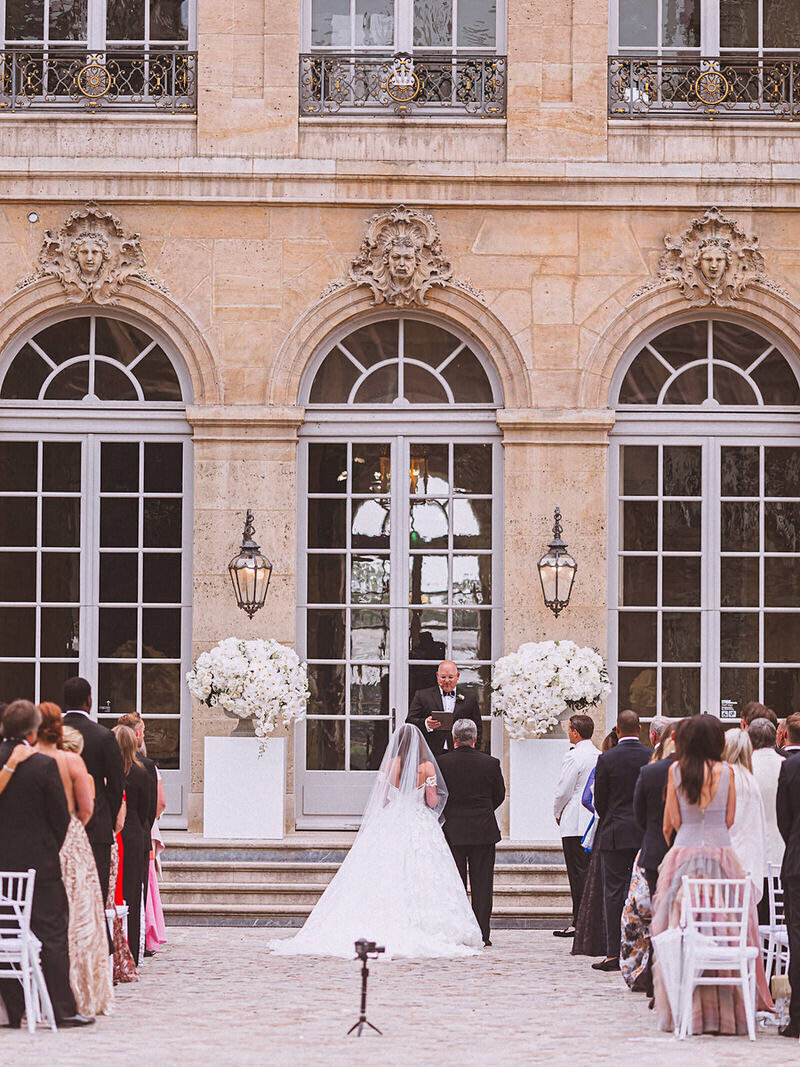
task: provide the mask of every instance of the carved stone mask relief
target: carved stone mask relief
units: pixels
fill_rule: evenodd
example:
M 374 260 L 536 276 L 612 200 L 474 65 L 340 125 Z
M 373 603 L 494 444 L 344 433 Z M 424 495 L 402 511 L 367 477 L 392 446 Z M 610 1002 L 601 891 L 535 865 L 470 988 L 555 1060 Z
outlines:
M 129 279 L 134 278 L 163 292 L 167 289 L 145 272 L 146 261 L 138 233 L 126 232 L 119 218 L 90 201 L 85 207 L 72 211 L 58 231 L 45 231 L 36 271 L 18 283 L 18 290 L 46 277 L 53 277 L 60 282 L 70 303 L 92 302 L 99 304 L 114 304 L 122 287 Z

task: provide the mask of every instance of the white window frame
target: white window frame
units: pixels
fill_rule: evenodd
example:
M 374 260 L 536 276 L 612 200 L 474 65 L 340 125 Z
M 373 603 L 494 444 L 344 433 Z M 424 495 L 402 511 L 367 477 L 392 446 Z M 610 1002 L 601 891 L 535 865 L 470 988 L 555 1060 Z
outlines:
M 721 54 L 731 54 L 740 56 L 766 56 L 800 50 L 780 47 L 767 48 L 763 46 L 763 0 L 758 0 L 758 45 L 754 47 L 720 47 L 720 13 L 719 0 L 701 0 L 700 47 L 678 46 L 664 46 L 662 42 L 663 26 L 663 7 L 667 0 L 658 0 L 657 45 L 621 45 L 619 39 L 619 0 L 609 0 L 609 35 L 608 46 L 610 55 L 694 55 L 706 57 L 715 57 Z
M 193 51 L 197 49 L 197 0 L 188 0 L 189 22 L 187 40 L 161 41 L 151 41 L 149 30 L 150 10 L 149 0 L 144 0 L 144 36 L 140 39 L 132 39 L 124 41 L 106 41 L 106 18 L 107 4 L 106 0 L 87 0 L 87 40 L 68 41 L 50 40 L 48 31 L 49 15 L 49 3 L 45 3 L 44 24 L 44 36 L 40 41 L 5 39 L 6 21 L 6 0 L 0 0 L 0 37 L 5 45 L 23 48 L 28 47 L 40 48 L 48 46 L 79 49 L 84 46 L 87 51 L 104 51 L 106 47 L 123 46 L 127 48 L 138 47 L 142 50 L 158 51 L 162 49 L 178 48 Z
M 112 317 L 130 323 L 156 339 L 170 359 L 178 377 L 185 400 L 178 402 L 133 402 L 0 400 L 0 416 L 4 440 L 39 441 L 80 440 L 82 444 L 81 554 L 79 656 L 75 661 L 76 673 L 88 679 L 97 692 L 100 497 L 99 490 L 99 446 L 103 440 L 183 443 L 181 603 L 168 606 L 182 609 L 180 716 L 180 769 L 162 771 L 168 808 L 161 819 L 164 828 L 185 828 L 188 824 L 188 797 L 190 780 L 192 703 L 184 678 L 192 660 L 193 562 L 193 486 L 192 431 L 185 414 L 186 403 L 191 403 L 192 391 L 188 371 L 167 339 L 149 323 L 113 308 Z M 18 351 L 46 326 L 70 318 L 104 313 L 103 309 L 58 310 L 37 320 L 7 348 L 0 359 L 0 384 Z M 98 706 L 92 708 L 93 717 L 98 717 Z
M 617 416 L 610 440 L 607 492 L 608 536 L 607 586 L 608 590 L 607 626 L 609 671 L 614 693 L 618 694 L 619 561 L 621 548 L 620 499 L 620 445 L 700 445 L 703 449 L 701 564 L 701 704 L 704 711 L 720 715 L 720 694 L 720 608 L 719 449 L 726 445 L 800 446 L 800 408 L 771 406 L 708 407 L 684 405 L 619 405 L 619 392 L 627 371 L 645 345 L 669 328 L 686 322 L 713 319 L 738 323 L 776 345 L 800 379 L 800 361 L 770 328 L 737 315 L 716 311 L 687 313 L 654 325 L 631 346 L 613 374 L 609 397 Z M 759 610 L 760 647 L 763 651 L 763 604 Z M 613 726 L 617 710 L 609 700 L 608 723 Z M 763 655 L 758 679 L 763 687 Z M 656 610 L 651 606 L 641 606 L 642 611 Z M 764 557 L 762 544 L 760 558 L 762 571 Z M 661 660 L 660 665 L 680 665 Z
M 302 0 L 301 40 L 303 53 L 364 53 L 393 54 L 399 52 L 418 54 L 468 54 L 477 52 L 491 54 L 504 55 L 507 47 L 507 31 L 506 0 L 497 0 L 495 38 L 495 47 L 481 50 L 470 46 L 459 46 L 457 42 L 457 0 L 453 0 L 452 34 L 451 45 L 415 46 L 413 36 L 414 0 L 394 0 L 394 45 L 355 45 L 355 17 L 356 0 L 350 0 L 351 45 L 313 45 L 311 33 L 313 0 Z

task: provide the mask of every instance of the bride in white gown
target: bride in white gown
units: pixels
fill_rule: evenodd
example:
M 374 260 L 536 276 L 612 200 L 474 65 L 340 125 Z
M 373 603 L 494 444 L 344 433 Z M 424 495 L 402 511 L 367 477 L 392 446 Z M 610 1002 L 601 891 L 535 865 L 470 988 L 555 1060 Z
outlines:
M 447 800 L 447 788 L 428 746 L 415 725 L 404 724 L 392 735 L 358 833 L 348 855 L 299 932 L 292 938 L 270 942 L 270 947 L 280 955 L 301 954 L 353 958 L 355 941 L 362 937 L 385 946 L 387 957 L 426 958 L 467 956 L 482 949 L 482 936 L 438 820 Z

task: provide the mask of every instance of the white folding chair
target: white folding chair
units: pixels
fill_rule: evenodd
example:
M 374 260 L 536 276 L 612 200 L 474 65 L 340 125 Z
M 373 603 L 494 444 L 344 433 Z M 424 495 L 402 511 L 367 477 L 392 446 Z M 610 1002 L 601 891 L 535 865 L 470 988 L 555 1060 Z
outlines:
M 26 873 L 16 872 L 0 872 L 0 978 L 18 978 L 22 985 L 29 1033 L 35 1032 L 37 1022 L 48 1022 L 52 1031 L 57 1030 L 55 1017 L 41 968 L 40 959 L 41 944 L 30 929 L 35 879 L 35 870 L 29 869 Z
M 770 920 L 768 925 L 759 925 L 759 935 L 765 959 L 765 972 L 768 986 L 774 971 L 775 975 L 788 973 L 788 956 L 789 950 L 788 931 L 786 926 L 782 883 L 780 877 L 780 865 L 769 863 L 767 881 Z
M 692 1005 L 694 990 L 699 986 L 739 986 L 743 996 L 749 1039 L 755 1041 L 756 960 L 759 954 L 758 948 L 747 943 L 752 887 L 750 879 L 708 879 L 683 877 L 682 921 L 684 926 L 684 953 L 681 983 L 679 1037 L 692 1033 Z

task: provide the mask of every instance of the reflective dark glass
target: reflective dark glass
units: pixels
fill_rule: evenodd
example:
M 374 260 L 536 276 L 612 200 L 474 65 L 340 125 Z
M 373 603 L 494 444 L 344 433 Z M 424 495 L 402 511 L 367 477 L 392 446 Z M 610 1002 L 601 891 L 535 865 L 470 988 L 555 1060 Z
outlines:
M 345 770 L 345 728 L 343 720 L 322 720 L 308 719 L 306 725 L 306 765 L 308 770 Z
M 77 659 L 79 655 L 80 630 L 79 625 L 79 607 L 53 608 L 42 607 L 41 612 L 41 656 L 48 658 Z
M 662 603 L 666 606 L 674 607 L 685 606 L 700 606 L 701 586 L 701 557 L 677 557 L 663 556 L 662 561 Z
M 779 351 L 773 351 L 752 373 L 753 379 L 761 392 L 765 404 L 779 406 L 800 405 L 800 388 L 796 377 L 784 356 Z
M 67 366 L 56 375 L 47 387 L 44 394 L 44 400 L 65 400 L 69 401 L 82 400 L 88 395 L 89 387 L 89 364 L 87 360 Z
M 101 446 L 101 492 L 137 492 L 139 488 L 139 444 L 134 442 L 103 442 Z
M 713 324 L 714 359 L 729 362 L 745 371 L 770 347 L 770 342 L 760 335 L 744 327 L 740 324 L 717 320 Z
M 81 499 L 77 497 L 45 497 L 42 501 L 42 545 L 46 547 L 79 547 L 81 531 Z
M 386 444 L 377 444 L 354 442 L 352 446 L 352 492 L 360 494 L 380 494 L 389 492 L 391 480 L 391 465 L 390 446 Z M 341 491 L 345 492 L 346 486 L 343 481 Z
M 635 711 L 641 718 L 648 718 L 656 715 L 656 684 L 657 676 L 655 667 L 635 667 L 618 667 L 618 710 L 629 709 Z
M 37 501 L 35 497 L 0 497 L 0 546 L 19 546 L 30 547 L 36 545 L 36 519 Z
M 310 553 L 307 558 L 307 603 L 338 604 L 346 604 L 347 584 L 346 556 L 342 554 L 318 554 Z
M 354 660 L 374 661 L 387 659 L 389 654 L 389 610 L 382 608 L 360 608 L 351 610 L 350 656 Z
M 181 603 L 182 558 L 180 553 L 146 553 L 143 558 L 143 603 L 172 603 L 177 604 Z
M 658 446 L 624 445 L 620 450 L 621 488 L 623 496 L 656 496 L 658 492 Z
M 337 664 L 308 664 L 308 673 L 310 696 L 307 708 L 308 715 L 345 715 L 345 666 Z
M 36 584 L 35 553 L 17 552 L 0 552 L 0 601 L 36 602 Z
M 708 323 L 704 320 L 697 320 L 675 326 L 658 335 L 651 343 L 653 348 L 657 351 L 676 369 L 696 360 L 706 358 L 708 343 Z
M 449 448 L 447 444 L 425 444 L 415 443 L 411 445 L 410 460 L 409 491 L 411 495 L 430 495 L 447 494 L 450 489 L 449 462 Z
M 35 641 L 36 613 L 33 607 L 17 608 L 5 607 L 0 610 L 0 657 L 33 657 L 35 653 Z M 9 695 L 0 688 L 4 700 L 8 701 Z
M 0 662 L 0 691 L 3 695 L 4 700 L 9 703 L 18 698 L 34 701 L 35 697 L 35 665 L 31 663 L 13 662 Z
M 181 547 L 182 539 L 182 502 L 180 498 L 169 497 L 165 498 L 149 497 L 144 499 L 144 547 Z
M 747 702 L 759 700 L 759 668 L 729 667 L 723 667 L 720 671 L 720 699 L 736 701 L 737 711 L 741 711 Z
M 784 668 L 764 667 L 764 703 L 774 710 L 780 720 L 800 711 L 800 668 Z
M 623 612 L 618 615 L 618 660 L 623 662 L 653 663 L 657 657 L 657 616 L 655 612 Z
M 161 770 L 177 770 L 180 766 L 180 718 L 148 718 L 146 725 L 146 734 L 145 739 L 149 758 L 153 759 Z
M 42 483 L 44 492 L 63 492 L 68 493 L 81 491 L 81 442 L 43 442 L 43 472 Z
M 308 509 L 308 548 L 346 548 L 346 505 L 344 500 L 309 498 L 307 503 Z
M 398 368 L 396 363 L 380 367 L 373 372 L 363 381 L 354 397 L 354 403 L 366 404 L 371 403 L 379 403 L 390 404 L 398 397 Z
M 701 657 L 701 635 L 700 631 L 701 617 L 699 612 L 671 612 L 665 611 L 662 616 L 662 659 L 667 662 L 682 662 L 686 663 L 699 662 Z
M 456 404 L 490 404 L 494 401 L 491 385 L 482 364 L 472 351 L 465 348 L 442 370 L 442 375 L 450 387 Z
M 347 490 L 347 445 L 342 443 L 310 443 L 308 447 L 309 493 L 345 494 Z
M 453 492 L 458 493 L 481 494 L 489 495 L 492 491 L 492 456 L 493 446 L 489 444 L 454 444 L 453 449 L 454 464 L 453 475 Z
M 0 491 L 6 492 L 37 491 L 37 443 L 32 441 L 0 441 Z
M 325 358 L 315 376 L 309 395 L 309 403 L 314 404 L 341 404 L 346 403 L 352 388 L 361 372 L 349 358 L 336 347 Z
M 417 360 L 437 368 L 462 342 L 455 336 L 441 327 L 419 320 L 405 319 L 403 323 L 404 339 L 404 358 Z
M 312 659 L 322 659 L 341 660 L 345 658 L 345 610 L 311 609 L 307 613 L 307 658 Z
M 181 609 L 154 608 L 142 610 L 142 658 L 165 659 L 179 659 L 181 647 Z
M 388 743 L 389 733 L 389 722 L 379 720 L 360 720 L 355 719 L 350 722 L 350 770 L 355 771 L 363 770 L 368 771 L 376 771 L 379 767 Z
M 409 659 L 414 660 L 425 660 L 437 664 L 447 657 L 448 640 L 447 609 L 416 609 L 410 611 L 409 626 Z M 435 685 L 435 666 L 431 675 L 429 671 L 425 676 L 432 679 L 426 687 L 419 683 L 415 688 L 424 688 Z M 412 697 L 415 689 L 409 691 Z
M 698 446 L 674 445 L 676 446 L 665 446 L 663 450 L 663 492 L 665 497 L 699 497 L 702 493 L 702 449 Z
M 141 711 L 143 715 L 178 714 L 180 710 L 181 664 L 142 663 L 142 674 Z
M 488 500 L 470 500 L 455 498 L 453 502 L 453 549 L 488 549 L 492 547 L 492 502 Z
M 773 502 L 767 501 L 764 506 L 765 524 L 765 548 L 767 552 L 800 552 L 800 503 L 794 502 Z
M 680 373 L 668 388 L 663 403 L 670 405 L 702 405 L 708 395 L 708 374 L 706 364 L 690 367 Z
M 150 401 L 182 401 L 182 395 L 179 381 L 171 361 L 159 346 L 155 346 L 134 368 L 134 372 L 141 386 L 145 400 Z
M 766 612 L 764 618 L 764 662 L 773 662 L 796 663 L 800 662 L 800 613 L 792 613 L 786 612 L 778 613 Z
M 41 569 L 42 602 L 78 603 L 80 598 L 80 553 L 42 552 Z
M 759 504 L 755 502 L 723 501 L 720 506 L 721 512 L 721 551 L 743 551 L 754 552 L 759 550 L 760 523 L 759 518 Z
M 665 500 L 663 506 L 662 548 L 667 551 L 699 551 L 701 547 L 701 532 L 702 506 L 700 501 L 677 501 Z
M 350 583 L 351 603 L 356 604 L 379 603 L 388 604 L 390 599 L 390 562 L 388 556 L 364 555 L 358 555 L 354 554 L 351 558 L 351 576 Z
M 110 709 L 112 716 L 117 718 L 122 715 L 138 710 L 136 696 L 136 664 L 104 663 L 100 662 L 98 666 L 98 683 L 96 699 L 98 709 L 110 702 Z
M 406 362 L 404 366 L 404 380 L 403 395 L 409 403 L 428 404 L 448 404 L 448 398 L 440 381 L 429 371 L 416 365 Z
M 627 500 L 620 503 L 622 515 L 622 549 L 626 551 L 654 551 L 658 549 L 658 501 L 635 501 Z
M 117 367 L 102 360 L 96 360 L 95 365 L 94 393 L 99 399 L 105 401 L 137 401 L 138 397 L 135 387 L 126 374 Z
M 62 662 L 44 662 L 40 664 L 40 699 L 58 704 L 62 698 L 64 684 L 67 679 L 76 675 L 76 664 L 74 660 Z
M 757 663 L 759 659 L 759 617 L 757 612 L 723 612 L 720 617 L 720 658 L 722 662 L 742 662 Z
M 100 503 L 100 546 L 105 548 L 118 547 L 137 547 L 139 538 L 139 525 L 138 520 L 140 501 L 136 498 L 124 498 L 104 497 Z
M 108 318 L 104 316 L 97 316 L 95 320 L 95 351 L 99 354 L 114 358 L 127 367 L 151 342 L 151 338 L 141 330 L 121 320 Z
M 766 447 L 765 452 L 765 497 L 800 497 L 800 448 L 792 447 Z
M 721 496 L 726 497 L 758 497 L 760 490 L 760 468 L 759 448 L 751 446 L 723 446 L 721 450 Z
M 660 392 L 670 373 L 661 361 L 656 358 L 649 350 L 645 349 L 635 358 L 626 374 L 620 389 L 619 404 L 653 404 L 657 403 Z
M 90 350 L 89 333 L 90 318 L 86 316 L 63 319 L 38 332 L 35 337 L 36 342 L 56 364 L 61 364 L 67 360 L 79 356 L 87 356 Z
M 144 492 L 149 493 L 181 493 L 183 488 L 183 444 L 151 442 L 144 445 L 145 468 L 144 473 Z
M 99 623 L 98 632 L 100 657 L 113 659 L 128 658 L 135 658 L 137 653 L 137 611 L 133 608 L 100 608 L 99 613 Z
M 757 404 L 757 397 L 752 387 L 745 377 L 729 368 L 721 366 L 715 362 L 714 367 L 714 397 L 721 405 L 747 405 L 752 406 Z
M 657 559 L 653 557 L 624 557 L 621 561 L 620 604 L 627 606 L 648 606 L 657 604 Z
M 800 559 L 793 557 L 765 557 L 764 562 L 765 604 L 769 607 L 800 607 Z
M 662 701 L 661 714 L 671 717 L 687 717 L 699 713 L 703 710 L 700 703 L 700 669 L 692 667 L 663 667 L 662 672 Z
M 492 557 L 488 555 L 475 556 L 454 554 L 452 562 L 452 602 L 457 605 L 478 604 L 490 604 L 492 597 Z
M 44 383 L 52 369 L 31 346 L 26 344 L 12 361 L 3 378 L 0 390 L 0 398 L 20 400 L 25 399 L 37 399 Z
M 366 369 L 380 362 L 398 358 L 398 321 L 394 319 L 386 319 L 362 327 L 350 334 L 340 343 Z
M 389 715 L 389 667 L 373 665 L 356 665 L 350 668 L 350 715 L 355 716 Z
M 758 606 L 759 601 L 759 561 L 757 557 L 722 557 L 721 562 L 721 606 L 738 607 Z M 766 559 L 765 566 L 767 573 L 774 560 Z
M 100 552 L 100 603 L 134 603 L 138 601 L 138 556 L 132 553 L 108 553 Z
M 491 628 L 491 611 L 472 609 L 454 609 L 452 613 L 452 658 L 458 662 L 466 662 L 492 659 Z

